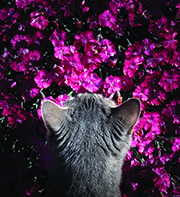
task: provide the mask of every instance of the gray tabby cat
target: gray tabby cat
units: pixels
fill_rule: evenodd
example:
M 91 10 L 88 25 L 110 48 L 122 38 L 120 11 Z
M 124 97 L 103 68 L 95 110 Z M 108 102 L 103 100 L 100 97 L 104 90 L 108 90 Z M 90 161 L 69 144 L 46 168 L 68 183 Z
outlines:
M 125 157 L 131 143 L 131 137 L 133 128 L 136 123 L 140 113 L 140 100 L 133 98 L 128 100 L 119 106 L 116 105 L 113 101 L 98 94 L 81 94 L 69 100 L 61 107 L 49 100 L 44 101 L 42 105 L 42 115 L 44 123 L 48 130 L 48 143 L 53 156 L 53 161 L 52 184 L 53 192 L 52 196 L 65 197 L 119 197 L 120 196 L 119 186 L 121 174 L 121 169 Z

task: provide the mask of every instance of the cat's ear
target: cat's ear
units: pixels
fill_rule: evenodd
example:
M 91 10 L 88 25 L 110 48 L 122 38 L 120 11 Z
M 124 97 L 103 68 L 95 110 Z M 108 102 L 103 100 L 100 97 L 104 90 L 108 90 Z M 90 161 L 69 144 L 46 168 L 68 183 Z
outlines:
M 119 128 L 120 126 L 124 131 L 124 129 L 128 131 L 129 134 L 131 134 L 133 128 L 137 121 L 140 114 L 140 111 L 141 105 L 139 100 L 135 98 L 133 98 L 126 101 L 119 106 L 114 108 L 112 108 L 112 114 L 113 120 L 117 123 L 115 124 L 119 124 Z
M 61 122 L 64 116 L 65 112 L 66 109 L 61 107 L 53 102 L 54 101 L 46 100 L 42 103 L 42 105 L 41 109 L 42 117 L 46 127 L 51 130 L 57 131 L 59 129 L 60 125 Z

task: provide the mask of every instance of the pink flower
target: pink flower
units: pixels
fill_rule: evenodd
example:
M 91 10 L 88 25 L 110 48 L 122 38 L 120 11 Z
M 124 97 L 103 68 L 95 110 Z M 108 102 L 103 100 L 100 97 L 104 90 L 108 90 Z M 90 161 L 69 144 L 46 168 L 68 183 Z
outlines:
M 14 62 L 12 62 L 10 66 L 11 66 L 11 68 L 17 72 L 19 72 L 23 71 L 25 73 L 30 71 L 29 69 L 30 65 L 29 58 L 29 50 L 25 48 L 26 49 L 20 49 L 22 50 L 18 51 L 18 56 L 16 56 Z
M 124 67 L 123 70 L 124 74 L 128 76 L 133 78 L 134 77 L 138 76 L 139 72 L 141 72 L 139 69 L 140 66 L 143 62 L 143 58 L 141 58 L 138 56 L 130 59 L 125 59 Z
M 83 83 L 84 88 L 90 92 L 99 92 L 97 91 L 101 88 L 102 84 L 102 80 L 96 73 L 86 72 L 85 72 L 83 77 L 84 79 L 84 85 Z
M 144 129 L 148 132 L 145 137 L 148 138 L 152 139 L 152 140 L 154 139 L 157 134 L 158 136 L 161 132 L 161 124 L 162 120 L 161 116 L 159 112 L 145 112 L 143 115 Z
M 146 76 L 145 81 L 140 85 L 143 87 L 149 89 L 149 93 L 147 103 L 151 105 L 159 105 L 163 102 L 164 102 L 166 98 L 166 94 L 162 88 L 161 88 L 159 84 L 159 80 L 161 79 L 161 74 L 157 72 L 149 76 Z
M 174 50 L 173 59 L 171 59 L 170 64 L 171 64 L 177 68 L 179 68 L 180 70 L 180 51 L 178 50 Z
M 168 193 L 167 190 L 170 186 L 170 177 L 168 173 L 166 171 L 164 167 L 164 166 L 162 167 L 158 167 L 154 169 L 151 169 L 157 174 L 157 178 L 154 179 L 155 185 L 157 187 L 159 187 L 159 191 L 162 192 L 164 192 L 166 194 Z
M 170 69 L 172 70 L 167 70 L 167 71 L 165 70 L 162 76 L 162 77 L 159 82 L 159 85 L 164 88 L 164 90 L 168 92 L 178 88 L 180 85 L 180 72 L 174 69 Z
M 54 30 L 54 32 L 50 36 L 49 40 L 51 41 L 55 48 L 58 47 L 63 47 L 65 42 L 67 38 L 67 35 L 65 31 L 61 30 Z
M 64 102 L 70 98 L 68 95 L 64 94 L 65 95 L 60 95 L 56 98 L 57 104 L 60 104 L 58 105 L 63 106 Z
M 152 55 L 153 52 L 156 46 L 155 43 L 151 42 L 153 41 L 147 38 L 143 40 L 141 44 L 142 46 L 141 45 L 144 54 L 149 56 Z
M 180 121 L 180 98 L 178 95 L 176 98 L 172 100 L 169 104 L 168 103 L 164 109 L 163 108 L 162 114 L 165 115 L 168 120 L 172 120 L 171 121 L 174 125 L 177 124 L 178 124 L 178 128 L 179 127 Z
M 91 50 L 90 50 L 88 51 L 87 51 L 85 55 L 84 54 L 82 60 L 83 66 L 84 64 L 86 68 L 92 72 L 100 66 L 102 61 L 101 56 L 99 54 L 95 53 Z
M 28 4 L 32 3 L 34 0 L 15 0 L 16 5 L 18 9 L 20 9 L 24 8 L 24 9 L 28 7 Z
M 31 21 L 30 23 L 32 27 L 35 27 L 41 30 L 43 30 L 47 27 L 49 22 L 48 19 L 47 19 L 39 12 L 33 12 L 29 15 L 31 16 Z
M 22 50 L 22 48 L 27 47 L 27 45 L 28 45 L 33 42 L 32 38 L 29 37 L 25 35 L 21 35 L 17 34 L 11 39 L 11 43 L 14 49 L 16 48 Z
M 176 37 L 178 33 L 176 32 L 172 33 L 174 34 L 169 34 L 165 35 L 165 39 L 167 40 L 163 41 L 163 45 L 164 47 L 169 49 L 170 50 L 175 50 L 176 49 L 178 45 L 178 41 L 174 39 L 176 38 L 174 37 Z
M 116 53 L 115 47 L 110 40 L 106 39 L 103 39 L 98 42 L 100 43 L 98 43 L 100 47 L 99 50 L 101 50 L 100 53 L 100 55 L 103 61 L 106 62 L 108 61 L 110 57 L 114 56 Z
M 19 109 L 16 111 L 16 112 L 10 115 L 8 115 L 8 120 L 11 127 L 15 127 L 19 124 L 23 124 L 21 123 L 26 120 L 26 114 L 23 110 Z
M 132 79 L 127 76 L 123 75 L 125 76 L 116 77 L 118 76 L 110 76 L 106 77 L 104 84 L 103 83 L 104 88 L 103 88 L 105 93 L 109 95 L 110 94 L 112 94 L 116 92 L 123 91 L 132 90 L 134 88 L 134 84 L 132 80 Z
M 27 113 L 21 107 L 20 103 L 15 97 L 15 96 L 10 93 L 11 94 L 5 95 L 4 96 L 5 101 L 1 99 L 0 102 L 0 109 L 2 109 L 2 115 L 6 117 L 7 117 L 8 121 L 10 125 L 10 127 L 17 127 L 17 125 L 21 124 L 25 119 L 26 121 Z
M 158 64 L 160 64 L 164 66 L 165 65 L 168 63 L 169 63 L 170 57 L 170 52 L 166 49 L 162 50 L 160 50 L 153 53 L 153 56 L 155 60 L 157 63 Z
M 44 89 L 42 88 L 47 88 L 51 85 L 52 81 L 52 80 L 48 74 L 47 71 L 43 70 L 41 70 L 34 78 L 34 80 L 39 88 Z
M 95 39 L 93 31 L 88 31 L 90 30 L 83 32 L 82 32 L 78 34 L 77 34 L 73 37 L 75 37 L 74 47 L 75 45 L 77 49 L 80 49 L 81 46 L 84 46 L 85 48 L 85 52 L 86 50 L 86 46 L 89 42 L 93 43 L 96 42 L 96 39 Z
M 136 57 L 139 57 L 141 59 L 143 55 L 143 49 L 139 42 L 135 42 L 134 44 L 129 46 L 128 51 L 127 49 L 125 53 L 126 55 L 127 60 L 128 59 Z M 145 43 L 143 43 L 144 46 L 142 47 L 145 47 Z
M 39 61 L 39 60 L 41 56 L 40 55 L 40 51 L 36 50 L 32 51 L 29 53 L 29 59 L 35 61 Z
M 116 21 L 116 16 L 109 10 L 105 10 L 104 12 L 99 15 L 99 24 L 104 27 L 105 26 L 111 28 L 115 25 Z
M 162 16 L 161 18 L 155 21 L 153 20 L 150 21 L 149 30 L 150 32 L 154 34 L 159 36 L 160 37 L 165 37 L 163 36 L 167 33 L 165 32 L 168 32 L 168 19 L 166 17 Z
M 176 137 L 175 136 L 175 140 L 174 140 L 172 148 L 173 152 L 179 151 L 180 147 L 180 138 Z
M 83 93 L 87 91 L 88 90 L 90 92 L 97 92 L 100 88 L 102 85 L 102 79 L 99 77 L 94 73 L 92 73 L 87 70 L 86 70 L 83 72 L 78 73 L 77 71 L 73 70 L 72 73 L 65 76 L 65 82 L 66 84 L 71 86 L 77 93 Z
M 62 60 L 66 57 L 65 56 L 70 54 L 71 52 L 71 50 L 69 46 L 58 46 L 60 47 L 55 47 L 54 49 L 55 51 L 54 56 L 58 59 Z
M 120 80 L 120 78 L 116 76 L 108 76 L 108 78 L 107 76 L 103 85 L 105 87 L 103 88 L 105 92 L 107 92 L 108 95 L 111 94 L 115 93 L 116 91 L 119 92 L 120 90 L 120 83 L 121 85 Z
M 82 58 L 80 53 L 76 51 L 75 51 L 72 53 L 64 55 L 63 60 L 61 63 L 61 66 L 62 64 L 64 70 L 67 72 L 72 72 L 70 71 L 75 69 L 78 71 L 83 71 L 84 67 L 84 65 L 82 63 Z

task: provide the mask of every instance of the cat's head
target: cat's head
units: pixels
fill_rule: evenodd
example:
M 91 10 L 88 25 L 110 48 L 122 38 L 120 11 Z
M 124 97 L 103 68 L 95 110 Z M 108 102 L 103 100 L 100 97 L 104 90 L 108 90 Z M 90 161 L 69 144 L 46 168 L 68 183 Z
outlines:
M 87 94 L 80 94 L 77 96 L 68 100 L 63 107 L 61 107 L 52 101 L 48 100 L 46 100 L 43 102 L 41 110 L 42 110 L 42 117 L 46 127 L 49 130 L 57 131 L 59 128 L 62 122 L 66 119 L 70 119 L 68 115 L 68 111 L 73 110 L 76 114 L 81 112 L 82 115 L 84 110 L 84 117 L 85 115 L 86 117 L 87 113 L 92 113 L 92 109 L 94 110 L 98 119 L 99 108 L 100 108 L 105 111 L 107 111 L 103 113 L 107 113 L 107 118 L 110 120 L 106 120 L 107 124 L 112 124 L 119 125 L 119 127 L 116 127 L 125 130 L 130 134 L 132 133 L 133 128 L 137 121 L 140 113 L 140 102 L 137 98 L 132 98 L 122 103 L 121 105 L 117 106 L 116 103 L 111 100 L 112 99 L 105 98 L 98 94 L 89 94 L 85 93 Z M 91 112 L 88 112 L 88 108 L 89 110 Z

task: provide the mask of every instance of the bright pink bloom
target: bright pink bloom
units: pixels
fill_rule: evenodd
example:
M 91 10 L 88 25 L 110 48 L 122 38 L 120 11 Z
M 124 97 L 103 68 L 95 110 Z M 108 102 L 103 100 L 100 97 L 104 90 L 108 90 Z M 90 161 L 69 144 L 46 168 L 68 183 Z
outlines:
M 164 88 L 164 90 L 168 92 L 178 88 L 180 85 L 180 72 L 174 69 L 170 70 L 164 70 L 164 72 L 161 79 L 160 78 L 159 85 Z
M 47 19 L 39 12 L 33 12 L 29 15 L 31 16 L 31 21 L 30 23 L 32 27 L 35 27 L 41 30 L 43 30 L 47 27 L 49 23 L 48 19 Z
M 150 33 L 157 35 L 160 37 L 164 37 L 166 33 L 167 31 L 168 33 L 168 19 L 166 17 L 162 16 L 161 18 L 155 21 L 153 20 L 150 21 L 149 29 Z
M 103 88 L 106 93 L 111 94 L 115 93 L 116 92 L 123 91 L 132 90 L 134 88 L 134 84 L 132 80 L 132 79 L 127 76 L 123 75 L 125 76 L 116 77 L 118 76 L 110 76 L 106 77 L 105 81 L 103 86 L 105 87 Z
M 151 169 L 157 174 L 157 178 L 154 179 L 155 185 L 157 187 L 159 187 L 160 192 L 163 192 L 167 194 L 167 190 L 170 186 L 170 182 L 171 182 L 169 174 L 167 173 L 164 167 L 164 166 L 162 167 L 158 167 L 154 169 Z
M 116 17 L 110 10 L 106 10 L 101 14 L 99 16 L 99 24 L 104 27 L 105 26 L 111 28 L 115 25 L 116 21 Z
M 43 88 L 47 88 L 51 85 L 52 81 L 52 80 L 48 74 L 47 72 L 48 71 L 43 70 L 39 71 L 39 73 L 34 77 L 34 81 L 35 81 L 38 87 L 42 89 Z
M 64 102 L 70 98 L 68 95 L 64 94 L 65 95 L 60 95 L 56 98 L 57 104 L 60 104 L 58 105 L 63 106 Z
M 130 59 L 125 59 L 125 61 L 123 69 L 124 74 L 128 76 L 133 78 L 134 77 L 138 76 L 139 75 L 141 71 L 140 72 L 139 67 L 143 62 L 143 57 L 141 58 L 138 56 Z
M 86 70 L 83 72 L 77 73 L 79 72 L 73 71 L 70 75 L 66 75 L 65 78 L 65 83 L 68 85 L 78 93 L 83 93 L 87 91 L 88 90 L 90 92 L 97 92 L 100 88 L 102 85 L 102 79 L 99 77 L 94 73 L 92 73 L 87 70 Z
M 175 142 L 174 140 L 172 148 L 173 152 L 179 151 L 180 147 L 180 138 L 176 137 L 175 138 Z
M 171 59 L 170 64 L 171 64 L 177 68 L 179 68 L 180 70 L 180 51 L 178 50 L 174 50 L 173 59 Z
M 29 53 L 29 59 L 35 61 L 39 61 L 39 60 L 41 56 L 40 55 L 40 51 L 36 50 L 32 51 Z

